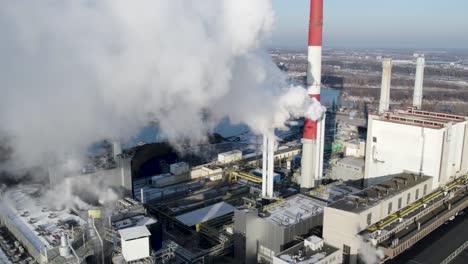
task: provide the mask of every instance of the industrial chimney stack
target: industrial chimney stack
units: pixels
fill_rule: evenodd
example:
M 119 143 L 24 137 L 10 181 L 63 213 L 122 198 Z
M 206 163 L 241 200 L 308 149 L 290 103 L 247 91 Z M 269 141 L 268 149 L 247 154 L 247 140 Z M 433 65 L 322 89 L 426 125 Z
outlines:
M 319 180 L 322 176 L 323 162 L 324 124 L 324 120 L 314 121 L 306 118 L 304 124 L 303 146 L 301 168 L 301 189 L 309 189 L 315 187 L 315 182 Z M 310 17 L 309 28 L 308 51 L 307 85 L 309 97 L 320 101 L 321 79 L 322 35 L 323 13 L 323 0 L 310 0 Z
M 269 134 L 264 134 L 263 137 L 262 166 L 262 197 L 268 199 L 273 198 L 274 194 L 274 156 L 275 142 L 274 131 Z
M 423 90 L 424 69 L 425 65 L 425 58 L 422 56 L 418 56 L 416 62 L 415 85 L 414 88 L 413 104 L 414 108 L 419 109 L 421 109 L 422 104 Z
M 382 69 L 383 67 L 382 74 L 381 93 L 380 98 L 379 113 L 382 113 L 389 110 L 390 96 L 391 79 L 392 63 L 392 59 L 390 58 L 384 58 L 382 62 Z

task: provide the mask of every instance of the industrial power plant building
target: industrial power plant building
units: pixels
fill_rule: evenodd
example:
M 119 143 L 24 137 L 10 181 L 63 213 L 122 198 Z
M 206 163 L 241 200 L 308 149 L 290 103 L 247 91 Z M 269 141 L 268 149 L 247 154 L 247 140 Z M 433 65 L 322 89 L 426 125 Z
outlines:
M 323 232 L 324 242 L 343 251 L 343 263 L 356 263 L 358 258 L 358 252 L 365 242 L 357 235 L 363 230 L 400 210 L 421 198 L 431 192 L 432 181 L 431 177 L 405 173 L 394 175 L 391 180 L 390 179 L 378 185 L 370 187 L 360 192 L 346 196 L 346 197 L 331 204 L 324 209 Z
M 468 117 L 423 111 L 410 108 L 406 110 L 401 110 L 392 112 L 386 111 L 380 114 L 369 116 L 367 139 L 365 182 L 368 186 L 375 184 L 385 179 L 385 176 L 406 171 L 418 173 L 433 177 L 432 188 L 438 187 L 468 173 Z
M 274 256 L 293 245 L 295 240 L 299 236 L 303 236 L 309 234 L 311 230 L 323 224 L 323 210 L 324 204 L 312 198 L 299 194 L 277 203 L 263 208 L 263 212 L 255 208 L 242 207 L 235 209 L 234 220 L 235 224 L 234 229 L 234 237 L 235 257 L 241 259 L 245 259 L 245 263 L 257 263 L 262 261 L 273 262 Z

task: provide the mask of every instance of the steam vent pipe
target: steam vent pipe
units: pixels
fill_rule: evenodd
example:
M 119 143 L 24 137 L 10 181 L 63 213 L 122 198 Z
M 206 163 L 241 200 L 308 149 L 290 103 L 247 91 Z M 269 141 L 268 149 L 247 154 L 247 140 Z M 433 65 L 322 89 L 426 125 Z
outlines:
M 323 14 L 323 0 L 310 0 L 310 7 L 309 35 L 308 42 L 308 57 L 307 80 L 308 94 L 310 98 L 314 98 L 320 102 L 321 78 L 322 36 Z M 315 182 L 322 177 L 322 160 L 323 156 L 321 153 L 324 138 L 321 120 L 315 121 L 306 118 L 304 124 L 303 146 L 301 168 L 301 189 L 309 189 L 315 187 Z

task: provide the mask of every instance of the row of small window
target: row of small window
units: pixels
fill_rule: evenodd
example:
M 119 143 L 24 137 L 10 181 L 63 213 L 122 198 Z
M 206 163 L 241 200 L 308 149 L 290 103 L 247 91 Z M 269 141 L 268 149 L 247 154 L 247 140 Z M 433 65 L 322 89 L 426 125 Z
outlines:
M 372 213 L 369 213 L 367 216 L 367 223 L 369 226 L 372 222 Z M 387 215 L 390 215 L 392 211 L 392 202 L 389 202 L 388 205 Z M 408 193 L 406 199 L 406 205 L 409 205 L 411 201 L 411 193 Z M 398 209 L 399 211 L 402 207 L 402 198 L 404 197 L 399 197 L 398 200 Z M 418 200 L 419 198 L 419 187 L 415 192 L 415 200 Z M 427 192 L 427 184 L 425 184 L 423 188 L 423 196 L 425 196 Z
M 274 257 L 275 253 L 275 252 L 266 247 L 265 247 L 262 245 L 261 244 L 259 250 L 260 254 L 261 254 L 267 257 L 272 258 Z

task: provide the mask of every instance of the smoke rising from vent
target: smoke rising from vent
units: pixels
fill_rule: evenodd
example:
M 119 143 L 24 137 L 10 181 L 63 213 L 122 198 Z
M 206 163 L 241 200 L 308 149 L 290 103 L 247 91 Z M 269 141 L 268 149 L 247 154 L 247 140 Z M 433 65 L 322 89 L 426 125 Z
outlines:
M 48 159 L 63 155 L 81 156 L 90 144 L 106 138 L 127 140 L 150 121 L 156 121 L 171 143 L 176 144 L 183 138 L 198 142 L 226 115 L 233 123 L 245 123 L 258 134 L 267 131 L 273 126 L 282 128 L 289 117 L 306 116 L 316 119 L 324 112 L 319 103 L 308 100 L 306 90 L 301 87 L 288 87 L 283 76 L 262 47 L 273 26 L 274 14 L 270 0 L 209 0 L 205 1 L 165 0 L 149 0 L 133 1 L 119 0 L 55 1 L 49 0 L 37 2 L 20 0 L 2 2 L 0 10 L 0 33 L 3 37 L 0 43 L 0 79 L 2 83 L 0 101 L 0 123 L 13 148 L 12 159 L 22 166 L 31 166 L 44 163 Z
M 362 261 L 366 264 L 377 264 L 382 262 L 380 261 L 384 258 L 384 254 L 383 250 L 379 249 L 376 248 L 369 243 L 365 241 L 364 240 L 363 238 L 359 236 L 359 256 Z

